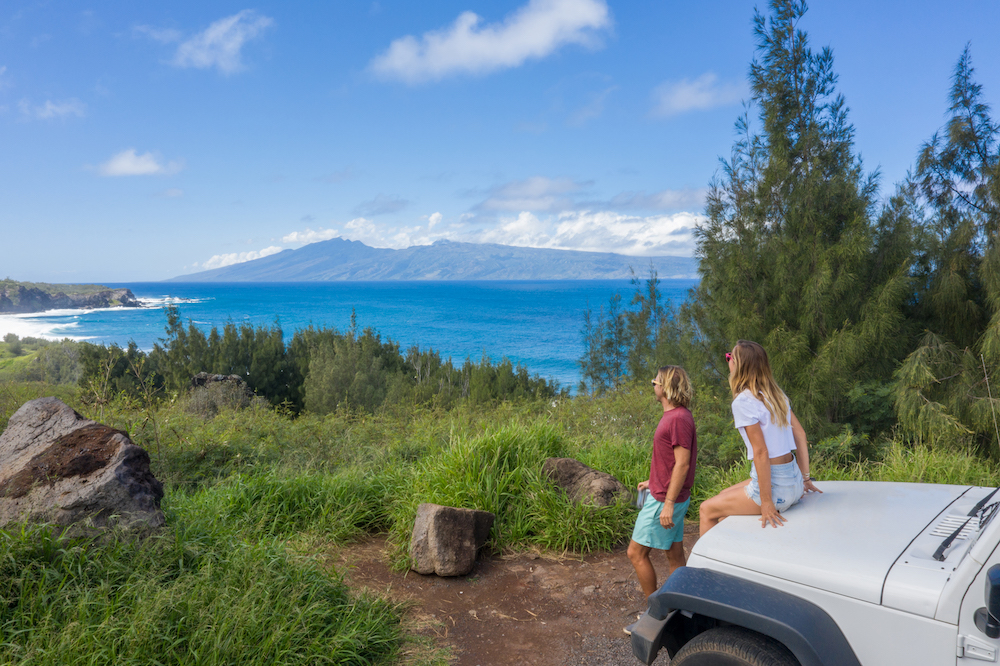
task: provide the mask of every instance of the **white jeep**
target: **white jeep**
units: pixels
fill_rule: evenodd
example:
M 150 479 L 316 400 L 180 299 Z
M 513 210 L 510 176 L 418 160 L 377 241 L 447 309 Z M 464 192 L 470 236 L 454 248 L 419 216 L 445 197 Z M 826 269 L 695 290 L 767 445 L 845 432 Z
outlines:
M 671 666 L 719 665 L 820 666 L 963 665 L 997 661 L 1000 645 L 1000 520 L 994 519 L 1000 500 L 997 489 L 955 485 L 858 482 L 826 482 L 818 484 L 824 494 L 811 494 L 787 512 L 784 527 L 762 529 L 757 516 L 728 517 L 695 544 L 686 566 L 675 571 L 650 599 L 650 607 L 631 631 L 632 651 L 641 662 L 651 664 L 661 647 L 669 652 Z

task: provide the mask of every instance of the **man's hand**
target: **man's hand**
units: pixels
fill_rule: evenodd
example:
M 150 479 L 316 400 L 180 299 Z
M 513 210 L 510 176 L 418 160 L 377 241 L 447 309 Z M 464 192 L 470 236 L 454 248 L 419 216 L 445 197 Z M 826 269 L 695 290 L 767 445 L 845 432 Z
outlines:
M 666 529 L 671 529 L 675 524 L 673 519 L 674 501 L 666 500 L 662 511 L 659 517 L 659 521 L 662 527 Z

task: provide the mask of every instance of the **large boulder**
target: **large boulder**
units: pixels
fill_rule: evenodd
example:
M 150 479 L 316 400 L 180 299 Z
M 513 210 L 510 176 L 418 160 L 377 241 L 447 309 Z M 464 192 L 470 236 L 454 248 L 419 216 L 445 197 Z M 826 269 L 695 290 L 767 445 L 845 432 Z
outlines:
M 49 522 L 67 526 L 81 524 L 88 527 L 127 526 L 140 523 L 155 527 L 164 524 L 164 516 L 159 507 L 163 492 L 162 484 L 151 474 L 147 452 L 131 442 L 126 433 L 84 418 L 57 398 L 41 398 L 26 403 L 10 418 L 7 428 L 0 437 L 0 525 L 20 521 Z
M 630 496 L 630 490 L 616 478 L 610 474 L 596 470 L 572 458 L 547 458 L 543 464 L 543 474 L 556 485 L 564 489 L 569 497 L 576 502 L 588 502 L 600 506 L 607 506 L 616 503 L 618 496 Z
M 422 503 L 418 508 L 411 539 L 410 555 L 413 561 L 412 569 L 422 574 L 436 574 L 440 576 L 461 576 L 470 573 L 473 569 L 477 553 L 487 540 L 495 517 L 492 513 L 478 510 L 448 507 L 430 503 Z

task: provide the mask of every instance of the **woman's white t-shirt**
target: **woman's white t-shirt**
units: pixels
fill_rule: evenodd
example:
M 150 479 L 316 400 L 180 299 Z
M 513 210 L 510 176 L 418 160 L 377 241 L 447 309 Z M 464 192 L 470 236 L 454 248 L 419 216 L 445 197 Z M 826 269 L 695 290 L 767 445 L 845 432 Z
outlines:
M 762 430 L 769 458 L 773 458 L 785 455 L 796 448 L 792 429 L 790 425 L 781 427 L 772 423 L 770 414 L 762 400 L 754 396 L 748 388 L 735 397 L 732 403 L 732 409 L 735 425 L 739 431 L 746 446 L 748 459 L 753 460 L 753 450 L 749 439 L 746 433 L 746 426 L 759 424 Z M 789 403 L 788 408 L 791 414 L 791 408 Z

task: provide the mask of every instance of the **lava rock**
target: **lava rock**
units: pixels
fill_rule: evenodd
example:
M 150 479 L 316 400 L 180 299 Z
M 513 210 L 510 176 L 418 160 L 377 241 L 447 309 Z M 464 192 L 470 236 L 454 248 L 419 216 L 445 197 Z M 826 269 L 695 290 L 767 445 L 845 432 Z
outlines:
M 126 433 L 85 418 L 56 398 L 40 398 L 26 403 L 10 418 L 7 428 L 0 437 L 0 526 L 19 521 L 48 522 L 60 525 L 103 528 L 115 525 L 126 527 L 139 523 L 156 528 L 165 522 L 159 503 L 163 496 L 163 484 L 152 475 L 148 453 L 131 442 Z
M 607 506 L 615 503 L 619 496 L 630 497 L 632 493 L 617 478 L 607 473 L 596 470 L 572 458 L 547 458 L 543 465 L 543 474 L 556 485 L 564 489 L 569 497 L 575 502 L 587 502 L 600 506 Z
M 412 534 L 410 552 L 413 562 L 412 569 L 422 574 L 436 574 L 440 576 L 461 576 L 472 572 L 478 550 L 485 544 L 495 518 L 494 514 L 484 511 L 461 508 L 448 507 L 430 503 L 419 504 Z

